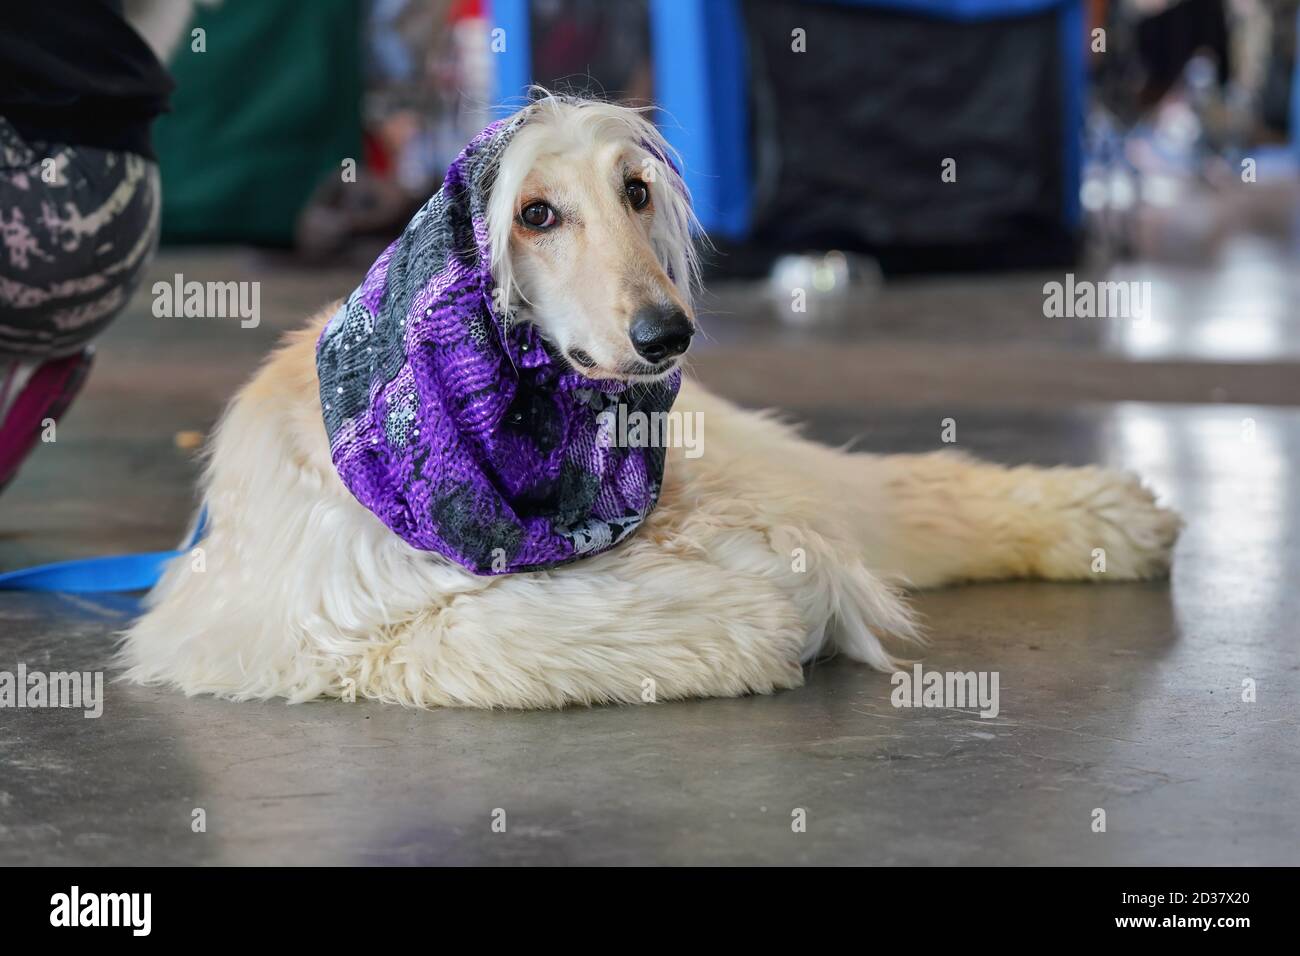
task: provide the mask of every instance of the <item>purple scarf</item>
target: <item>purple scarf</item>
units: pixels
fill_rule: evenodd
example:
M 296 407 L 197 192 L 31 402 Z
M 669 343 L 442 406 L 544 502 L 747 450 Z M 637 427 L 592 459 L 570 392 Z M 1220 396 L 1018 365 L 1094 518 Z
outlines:
M 492 281 L 485 215 L 488 192 L 506 145 L 525 120 L 526 111 L 483 129 L 449 167 L 442 189 L 413 217 L 400 238 L 387 248 L 323 331 L 316 350 L 324 420 L 334 464 L 347 489 L 391 530 L 415 548 L 436 553 L 479 575 L 546 569 L 607 550 L 628 537 L 656 506 L 664 467 L 663 448 L 618 447 L 607 424 L 625 403 L 628 412 L 667 412 L 676 396 L 681 374 L 629 390 L 621 383 L 586 379 L 553 353 L 531 324 L 506 322 L 492 311 Z

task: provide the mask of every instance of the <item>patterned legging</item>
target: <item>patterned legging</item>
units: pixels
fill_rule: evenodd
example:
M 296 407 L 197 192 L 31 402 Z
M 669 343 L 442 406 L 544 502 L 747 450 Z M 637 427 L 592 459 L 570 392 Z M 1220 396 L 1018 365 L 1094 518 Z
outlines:
M 24 140 L 4 118 L 0 117 L 0 336 L 0 358 L 43 359 L 77 352 L 123 310 L 157 244 L 159 228 L 159 180 L 157 164 L 133 153 Z

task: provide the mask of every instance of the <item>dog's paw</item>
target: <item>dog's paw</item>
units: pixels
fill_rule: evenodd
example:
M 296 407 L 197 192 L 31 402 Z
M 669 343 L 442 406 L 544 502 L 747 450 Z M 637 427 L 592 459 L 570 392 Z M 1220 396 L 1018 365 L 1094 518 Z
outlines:
M 1061 470 L 1056 505 L 1063 523 L 1056 541 L 1046 542 L 1040 571 L 1044 578 L 1056 580 L 1135 580 L 1165 577 L 1169 572 L 1173 549 L 1183 523 L 1178 513 L 1157 504 L 1155 496 L 1134 473 L 1094 467 Z

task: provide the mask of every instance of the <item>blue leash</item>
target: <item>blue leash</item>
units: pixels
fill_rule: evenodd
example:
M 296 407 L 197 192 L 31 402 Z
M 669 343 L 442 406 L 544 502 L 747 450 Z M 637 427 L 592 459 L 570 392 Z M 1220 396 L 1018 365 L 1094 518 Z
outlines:
M 153 587 L 160 578 L 167 562 L 189 552 L 199 541 L 206 527 L 206 507 L 201 513 L 193 535 L 184 548 L 178 550 L 111 556 L 58 562 L 0 574 L 0 590 L 44 591 L 72 593 L 108 593 L 145 590 Z

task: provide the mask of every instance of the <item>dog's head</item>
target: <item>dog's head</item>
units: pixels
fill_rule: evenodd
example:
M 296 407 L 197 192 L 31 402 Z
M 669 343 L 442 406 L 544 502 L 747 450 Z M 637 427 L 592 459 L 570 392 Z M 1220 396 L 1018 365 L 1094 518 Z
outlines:
M 671 150 L 656 128 L 638 111 L 608 103 L 544 96 L 527 107 L 527 119 L 503 153 L 487 205 L 494 281 L 520 319 L 533 322 L 556 350 L 587 377 L 645 382 L 669 374 L 688 347 L 695 329 L 692 299 L 699 272 L 691 230 L 695 223 L 686 187 L 667 157 Z

